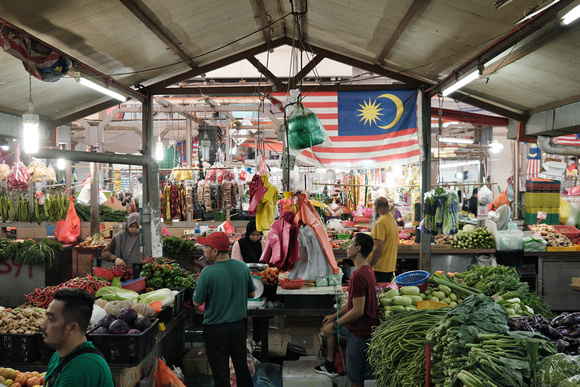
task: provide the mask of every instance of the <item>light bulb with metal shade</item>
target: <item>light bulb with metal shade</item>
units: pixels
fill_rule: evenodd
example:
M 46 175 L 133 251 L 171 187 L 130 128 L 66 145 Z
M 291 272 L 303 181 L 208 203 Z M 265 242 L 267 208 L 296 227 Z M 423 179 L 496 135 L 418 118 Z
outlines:
M 504 147 L 504 145 L 500 143 L 496 140 L 493 140 L 489 145 L 490 152 L 495 153 L 499 153 Z
M 22 115 L 23 133 L 23 148 L 26 153 L 32 154 L 38 152 L 39 146 L 39 115 L 33 112 L 33 105 L 32 101 L 29 101 L 28 111 Z
M 66 166 L 66 161 L 64 159 L 60 158 L 58 160 L 57 158 L 56 165 L 57 169 L 62 170 L 64 170 Z
M 164 147 L 163 142 L 162 142 L 160 137 L 158 137 L 158 139 L 155 145 L 155 159 L 158 161 L 163 161 L 164 157 Z

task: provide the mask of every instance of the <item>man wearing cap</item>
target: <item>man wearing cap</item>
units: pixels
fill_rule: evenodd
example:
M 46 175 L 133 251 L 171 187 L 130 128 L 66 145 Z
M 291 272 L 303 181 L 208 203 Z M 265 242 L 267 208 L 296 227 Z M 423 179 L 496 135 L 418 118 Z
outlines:
M 205 302 L 205 311 L 203 319 L 206 352 L 216 387 L 230 386 L 229 377 L 229 358 L 231 357 L 236 376 L 238 386 L 253 386 L 252 378 L 247 366 L 246 353 L 246 328 L 243 320 L 247 317 L 247 299 L 255 297 L 255 288 L 250 271 L 244 262 L 230 259 L 228 252 L 230 244 L 228 236 L 222 232 L 215 232 L 206 237 L 197 237 L 197 242 L 204 246 L 204 255 L 210 266 L 203 269 L 200 276 L 193 295 L 193 304 L 198 307 Z

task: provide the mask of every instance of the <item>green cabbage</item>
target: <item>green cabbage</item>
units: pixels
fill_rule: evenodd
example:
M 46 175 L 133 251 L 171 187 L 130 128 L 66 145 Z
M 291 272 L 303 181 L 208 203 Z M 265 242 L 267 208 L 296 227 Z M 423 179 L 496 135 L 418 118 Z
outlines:
M 125 300 L 129 299 L 134 302 L 137 302 L 139 295 L 137 292 L 119 287 L 115 286 L 104 286 L 97 290 L 95 296 L 102 298 L 108 301 Z
M 175 297 L 173 293 L 170 289 L 166 288 L 162 288 L 157 290 L 140 295 L 137 302 L 144 304 L 149 304 L 153 301 L 160 301 L 162 304 L 162 308 L 164 308 L 172 305 Z

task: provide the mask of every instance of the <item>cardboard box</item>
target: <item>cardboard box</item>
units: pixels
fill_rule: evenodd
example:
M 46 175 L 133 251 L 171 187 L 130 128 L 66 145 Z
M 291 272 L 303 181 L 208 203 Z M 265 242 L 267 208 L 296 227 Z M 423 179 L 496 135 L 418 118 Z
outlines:
M 211 375 L 212 373 L 207 357 L 205 353 L 205 348 L 193 348 L 187 352 L 183 359 L 183 371 L 186 376 L 202 375 L 204 374 Z

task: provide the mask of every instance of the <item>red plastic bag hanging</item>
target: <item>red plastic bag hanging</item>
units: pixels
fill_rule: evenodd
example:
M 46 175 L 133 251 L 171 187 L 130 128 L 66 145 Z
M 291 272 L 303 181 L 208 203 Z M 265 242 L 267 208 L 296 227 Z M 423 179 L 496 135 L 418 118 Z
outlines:
M 76 245 L 79 237 L 81 233 L 81 223 L 80 219 L 77 214 L 73 203 L 75 198 L 69 196 L 69 207 L 67 217 L 63 220 L 57 221 L 54 231 L 54 235 L 61 243 L 65 244 Z
M 19 190 L 28 189 L 29 187 L 30 174 L 27 168 L 20 160 L 20 150 L 17 144 L 16 155 L 16 162 L 8 174 L 6 178 L 7 188 L 9 190 Z

